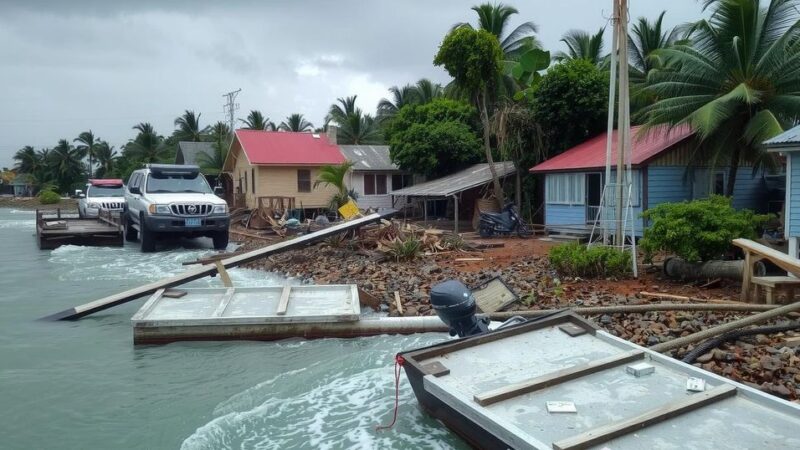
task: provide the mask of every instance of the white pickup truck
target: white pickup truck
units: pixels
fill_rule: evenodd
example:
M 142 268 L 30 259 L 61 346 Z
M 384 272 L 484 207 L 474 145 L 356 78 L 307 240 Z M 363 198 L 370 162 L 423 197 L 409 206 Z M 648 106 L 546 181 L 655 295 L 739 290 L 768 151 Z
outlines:
M 123 212 L 126 204 L 125 197 L 125 191 L 123 180 L 119 179 L 90 179 L 85 194 L 79 194 L 78 209 L 80 218 L 93 218 L 98 216 L 100 210 Z
M 198 166 L 186 165 L 148 164 L 145 168 L 134 171 L 130 176 L 126 191 L 127 213 L 124 220 L 126 240 L 133 241 L 140 238 L 142 252 L 151 252 L 155 250 L 155 242 L 162 237 L 173 236 L 188 237 L 207 236 L 213 239 L 214 248 L 221 250 L 227 248 L 229 237 L 228 231 L 230 220 L 226 202 L 214 193 L 201 173 Z

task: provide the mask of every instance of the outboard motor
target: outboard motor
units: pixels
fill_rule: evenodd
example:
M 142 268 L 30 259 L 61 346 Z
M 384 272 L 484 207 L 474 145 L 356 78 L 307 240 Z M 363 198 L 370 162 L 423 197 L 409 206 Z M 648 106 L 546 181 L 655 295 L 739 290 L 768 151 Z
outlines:
M 431 287 L 430 303 L 441 320 L 450 327 L 450 334 L 465 337 L 483 333 L 488 331 L 489 320 L 485 318 L 480 320 L 476 318 L 477 305 L 471 292 L 462 282 L 454 280 L 449 280 Z

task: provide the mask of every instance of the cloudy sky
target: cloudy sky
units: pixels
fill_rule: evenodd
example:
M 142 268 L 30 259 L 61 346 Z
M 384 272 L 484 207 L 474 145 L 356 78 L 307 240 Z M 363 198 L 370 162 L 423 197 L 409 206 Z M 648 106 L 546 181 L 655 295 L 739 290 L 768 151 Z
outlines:
M 445 83 L 448 76 L 430 63 L 442 38 L 455 22 L 476 21 L 470 8 L 478 0 L 337 0 L 179 1 L 51 0 L 0 0 L 0 99 L 0 166 L 12 166 L 12 154 L 22 146 L 51 147 L 61 138 L 71 139 L 88 128 L 118 148 L 133 136 L 133 124 L 150 121 L 162 135 L 171 133 L 173 119 L 187 108 L 201 113 L 202 125 L 224 119 L 222 93 L 240 88 L 238 117 L 245 117 L 250 109 L 258 109 L 277 123 L 293 112 L 301 112 L 316 125 L 321 123 L 328 106 L 341 96 L 358 95 L 358 105 L 371 113 L 391 85 L 400 85 L 426 77 Z M 550 51 L 564 49 L 559 37 L 570 28 L 595 31 L 606 24 L 611 8 L 611 0 L 509 0 L 520 12 L 512 24 L 531 20 L 539 26 L 539 38 Z M 631 0 L 631 17 L 654 17 L 668 5 L 666 21 L 670 26 L 702 17 L 701 6 L 696 0 Z

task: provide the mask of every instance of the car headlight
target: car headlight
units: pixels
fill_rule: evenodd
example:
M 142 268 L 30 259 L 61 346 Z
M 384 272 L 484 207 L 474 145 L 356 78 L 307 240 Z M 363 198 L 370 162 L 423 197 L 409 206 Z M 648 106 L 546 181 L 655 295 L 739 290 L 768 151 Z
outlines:
M 221 204 L 219 205 L 214 205 L 213 207 L 212 214 L 226 214 L 227 212 L 227 204 Z
M 98 209 L 102 206 L 98 203 L 93 202 L 89 202 L 87 205 L 88 208 L 97 209 Z
M 148 208 L 149 213 L 152 214 L 171 214 L 171 209 L 170 211 L 169 205 L 150 204 Z

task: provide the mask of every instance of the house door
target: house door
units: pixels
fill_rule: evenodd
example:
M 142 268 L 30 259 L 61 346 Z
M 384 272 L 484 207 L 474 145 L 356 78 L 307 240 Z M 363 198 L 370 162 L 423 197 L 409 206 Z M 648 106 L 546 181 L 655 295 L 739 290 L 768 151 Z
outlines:
M 585 184 L 586 188 L 586 217 L 587 223 L 594 223 L 598 213 L 601 202 L 603 187 L 603 178 L 601 173 L 588 173 L 586 176 L 586 180 Z

